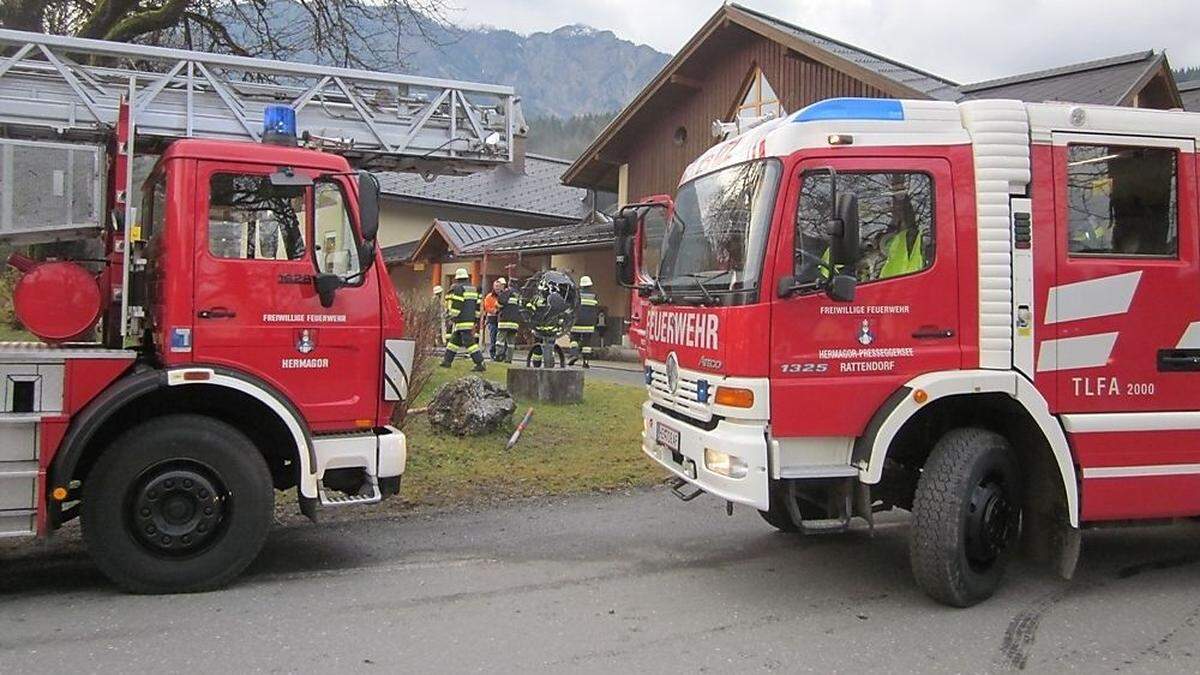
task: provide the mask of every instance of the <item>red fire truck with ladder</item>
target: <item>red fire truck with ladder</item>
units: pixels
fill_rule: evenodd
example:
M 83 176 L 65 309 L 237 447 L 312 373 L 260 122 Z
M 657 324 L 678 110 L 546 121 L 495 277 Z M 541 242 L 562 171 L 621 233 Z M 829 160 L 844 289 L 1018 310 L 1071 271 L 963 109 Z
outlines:
M 0 343 L 0 536 L 46 535 L 78 515 L 88 549 L 102 571 L 127 590 L 152 593 L 204 590 L 229 582 L 258 554 L 273 520 L 274 490 L 296 489 L 301 511 L 313 519 L 320 509 L 374 503 L 397 493 L 406 460 L 405 435 L 388 425 L 394 406 L 406 397 L 414 345 L 403 337 L 402 313 L 378 250 L 379 185 L 368 170 L 467 173 L 510 162 L 515 137 L 525 134 L 517 97 L 507 87 L 0 30 L 0 239 L 15 245 L 70 242 L 81 251 L 90 241 L 95 255 L 39 260 L 16 255 L 9 261 L 23 273 L 14 289 L 14 313 L 43 343 Z M 144 188 L 135 193 L 134 174 L 149 168 Z
M 643 451 L 677 477 L 679 494 L 696 490 L 757 509 L 770 525 L 787 532 L 839 532 L 886 509 L 911 510 L 910 561 L 917 584 L 938 601 L 964 607 L 988 598 L 998 586 L 1007 560 L 1018 547 L 1070 578 L 1079 555 L 1081 528 L 1200 516 L 1200 232 L 1196 146 L 1200 115 L 1185 112 L 1004 100 L 944 102 L 833 98 L 751 128 L 714 146 L 686 169 L 675 197 L 627 206 L 617 220 L 618 276 L 648 304 L 641 320 L 646 384 Z

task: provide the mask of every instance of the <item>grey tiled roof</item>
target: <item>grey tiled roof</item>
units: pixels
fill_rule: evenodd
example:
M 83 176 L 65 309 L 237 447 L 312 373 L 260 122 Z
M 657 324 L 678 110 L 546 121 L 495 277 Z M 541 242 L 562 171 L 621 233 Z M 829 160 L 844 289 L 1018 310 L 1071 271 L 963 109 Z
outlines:
M 959 87 L 963 99 L 994 98 L 1009 98 L 1032 102 L 1059 101 L 1108 105 L 1119 104 L 1122 98 L 1154 62 L 1156 57 L 1153 51 L 1143 51 L 1129 54 L 965 85 Z
M 955 100 L 958 96 L 956 84 L 952 81 L 848 44 L 811 31 L 769 15 L 735 3 L 736 8 L 761 20 L 797 38 L 885 77 L 936 99 Z
M 1193 112 L 1200 112 L 1200 79 L 1187 81 L 1178 84 L 1178 88 L 1184 105 L 1185 110 Z
M 437 202 L 513 212 L 526 213 L 577 220 L 587 215 L 586 190 L 562 185 L 560 176 L 569 165 L 568 161 L 536 155 L 527 155 L 525 161 L 525 173 L 517 173 L 506 166 L 466 176 L 439 176 L 429 183 L 415 173 L 379 173 L 382 194 L 398 198 Z
M 473 246 L 512 236 L 524 231 L 518 229 L 467 223 L 437 220 L 434 225 L 449 244 L 454 252 L 458 254 L 469 249 Z
M 382 247 L 381 250 L 385 263 L 405 262 L 412 256 L 421 240 L 413 240 L 398 244 Z
M 614 241 L 614 229 L 612 221 L 611 222 L 584 223 L 522 231 L 515 235 L 474 246 L 466 250 L 466 254 L 481 254 L 484 248 L 493 253 L 514 252 L 518 251 L 527 252 L 548 249 L 581 248 L 601 247 Z

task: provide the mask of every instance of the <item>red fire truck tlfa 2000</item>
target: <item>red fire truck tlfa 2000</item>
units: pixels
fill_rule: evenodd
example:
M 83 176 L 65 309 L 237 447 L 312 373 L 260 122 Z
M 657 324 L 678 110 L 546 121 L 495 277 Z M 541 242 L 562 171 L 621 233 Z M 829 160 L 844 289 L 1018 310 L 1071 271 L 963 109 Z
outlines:
M 404 338 L 401 311 L 376 245 L 379 183 L 361 168 L 446 173 L 482 170 L 511 160 L 512 137 L 523 132 L 519 106 L 511 88 L 22 33 L 0 30 L 0 240 L 26 244 L 90 239 L 98 244 L 92 260 L 11 260 L 24 273 L 14 289 L 14 309 L 26 327 L 47 343 L 0 343 L 3 394 L 0 418 L 0 536 L 44 535 L 80 515 L 85 542 L 100 568 L 121 586 L 141 593 L 209 589 L 231 580 L 257 555 L 272 521 L 274 490 L 296 488 L 301 511 L 313 518 L 320 508 L 374 503 L 398 491 L 406 457 L 405 436 L 388 424 L 394 406 L 406 397 L 414 345 Z M 139 196 L 133 183 L 134 152 L 159 155 Z
M 1016 541 L 1069 577 L 1077 561 L 1082 526 L 1200 516 L 1200 238 L 1196 147 L 1200 114 L 1002 100 L 947 102 L 833 99 L 757 126 L 710 149 L 686 170 L 676 196 L 627 207 L 618 220 L 618 276 L 646 302 L 639 326 L 649 399 L 644 405 L 644 452 L 686 483 L 733 503 L 751 505 L 776 529 L 805 532 L 838 530 L 890 507 L 911 510 L 910 559 L 917 583 L 939 601 L 966 607 L 992 595 Z

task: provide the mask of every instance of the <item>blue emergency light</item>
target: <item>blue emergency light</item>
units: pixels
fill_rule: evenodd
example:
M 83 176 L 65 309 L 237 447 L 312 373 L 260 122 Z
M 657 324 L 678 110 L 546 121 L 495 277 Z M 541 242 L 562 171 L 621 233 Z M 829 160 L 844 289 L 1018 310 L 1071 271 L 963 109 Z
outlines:
M 295 145 L 297 140 L 296 119 L 295 110 L 286 105 L 268 105 L 264 108 L 263 117 L 263 142 L 284 145 Z
M 699 379 L 696 383 L 696 395 L 698 403 L 708 403 L 709 391 L 710 386 L 708 381 L 704 379 Z
M 903 121 L 905 117 L 901 101 L 893 99 L 855 98 L 843 97 L 820 101 L 804 108 L 793 116 L 792 121 L 797 123 L 838 120 L 864 120 Z

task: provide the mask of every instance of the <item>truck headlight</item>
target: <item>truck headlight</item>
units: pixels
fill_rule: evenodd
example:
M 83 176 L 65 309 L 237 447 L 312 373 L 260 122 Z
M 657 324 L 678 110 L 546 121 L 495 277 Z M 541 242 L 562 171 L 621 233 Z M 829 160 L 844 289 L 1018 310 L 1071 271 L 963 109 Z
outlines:
M 748 466 L 742 458 L 705 447 L 704 456 L 704 466 L 711 472 L 731 478 L 738 479 L 745 477 L 748 472 Z

